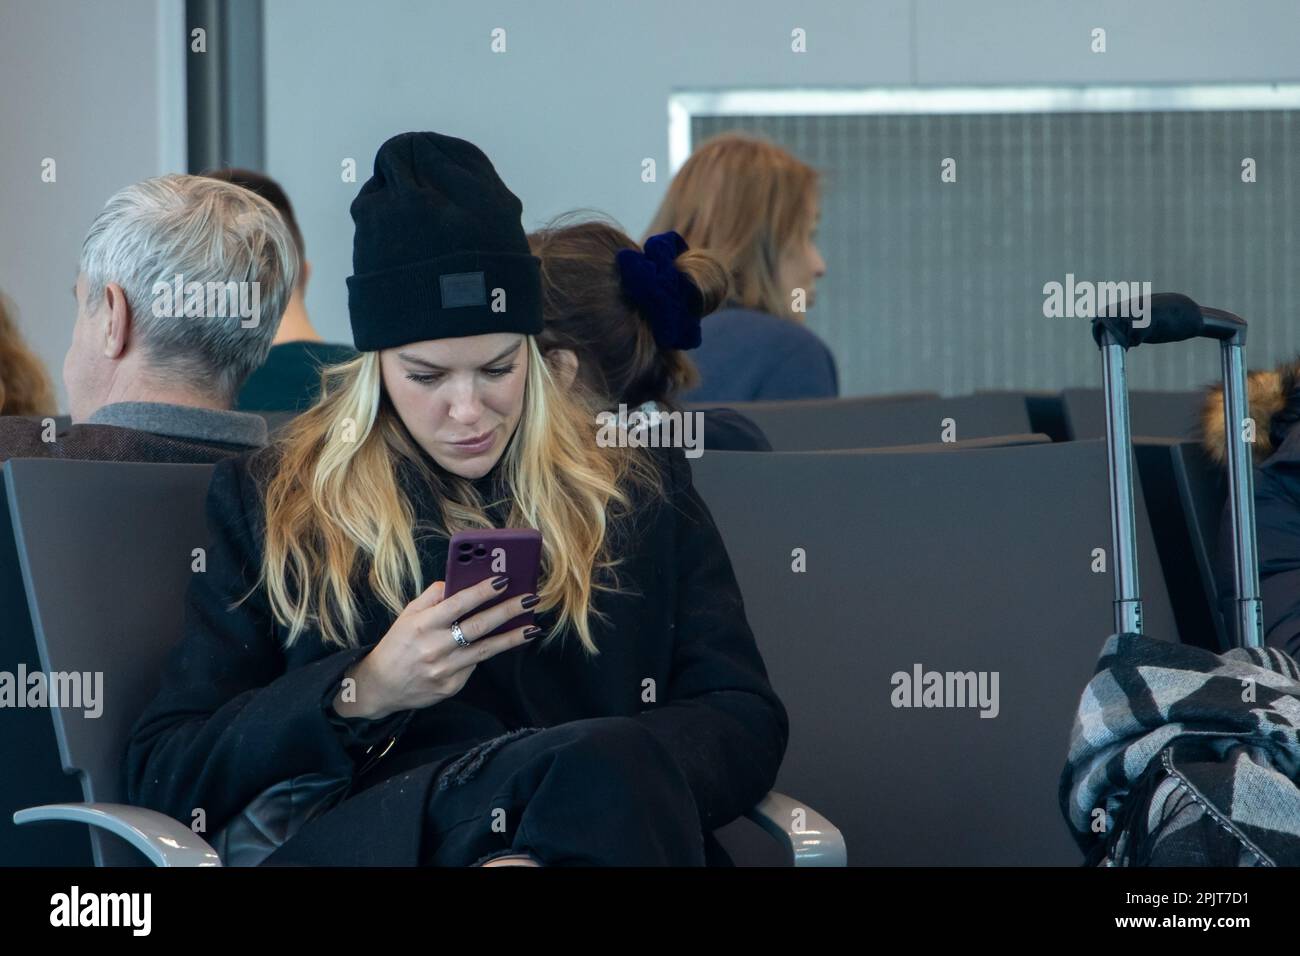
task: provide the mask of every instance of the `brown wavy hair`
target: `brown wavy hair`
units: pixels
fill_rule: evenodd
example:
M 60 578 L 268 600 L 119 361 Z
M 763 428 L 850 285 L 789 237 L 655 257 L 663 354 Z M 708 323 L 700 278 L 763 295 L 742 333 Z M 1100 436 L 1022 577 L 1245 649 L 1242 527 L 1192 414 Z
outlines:
M 12 310 L 5 296 L 0 295 L 0 415 L 56 415 L 58 410 L 56 397 L 51 378 L 43 362 L 23 339 L 12 316 Z
M 621 402 L 633 407 L 651 400 L 672 408 L 675 396 L 698 383 L 698 373 L 681 350 L 661 348 L 655 341 L 650 320 L 624 293 L 616 256 L 622 249 L 642 250 L 614 221 L 599 217 L 580 219 L 577 213 L 567 214 L 528 236 L 532 253 L 541 260 L 545 329 L 537 338 L 544 355 L 561 348 L 573 351 L 578 357 L 580 383 L 608 408 Z M 728 271 L 708 252 L 691 249 L 678 256 L 674 264 L 691 279 L 702 295 L 705 315 L 717 309 L 729 291 Z
M 819 186 L 819 172 L 780 147 L 760 137 L 733 131 L 711 138 L 694 151 L 673 180 L 648 230 L 650 234 L 671 230 L 679 232 L 690 246 L 709 249 L 728 271 L 733 285 L 733 298 L 742 306 L 802 322 L 803 316 L 792 311 L 788 290 L 779 288 L 778 275 L 781 257 L 786 247 L 811 229 L 814 204 Z
M 1260 465 L 1277 450 L 1300 420 L 1300 356 L 1271 369 L 1260 369 L 1249 372 L 1247 379 L 1247 395 L 1248 415 L 1254 422 L 1255 434 L 1251 449 L 1254 464 Z M 1200 419 L 1200 439 L 1209 457 L 1221 466 L 1227 463 L 1227 438 L 1225 427 L 1222 384 L 1214 384 L 1206 389 Z

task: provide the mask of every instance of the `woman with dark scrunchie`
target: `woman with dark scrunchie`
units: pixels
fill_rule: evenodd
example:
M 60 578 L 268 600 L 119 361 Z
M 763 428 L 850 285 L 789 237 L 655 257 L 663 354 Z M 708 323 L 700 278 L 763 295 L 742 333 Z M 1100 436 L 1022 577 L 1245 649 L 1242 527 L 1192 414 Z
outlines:
M 577 380 L 609 410 L 622 405 L 645 416 L 649 427 L 658 427 L 660 416 L 685 412 L 679 397 L 697 384 L 700 375 L 684 353 L 701 345 L 701 319 L 715 311 L 727 296 L 730 283 L 725 267 L 706 251 L 688 250 L 680 235 L 670 232 L 648 238 L 644 250 L 614 223 L 600 218 L 581 220 L 572 213 L 529 235 L 530 246 L 541 263 L 546 328 L 537 342 L 566 385 Z M 731 408 L 698 408 L 703 422 L 702 450 L 770 451 L 772 446 L 757 424 Z
M 731 130 L 702 142 L 672 179 L 649 228 L 650 233 L 677 232 L 694 248 L 708 249 L 728 270 L 732 288 L 726 304 L 705 321 L 701 346 L 690 357 L 699 372 L 699 383 L 685 395 L 686 401 L 716 403 L 836 398 L 840 392 L 837 366 L 830 349 L 804 320 L 817 299 L 817 287 L 827 268 L 815 240 L 820 213 L 819 172 L 776 144 L 749 133 Z
M 728 862 L 712 833 L 758 803 L 775 781 L 788 738 L 788 715 L 767 679 L 722 539 L 696 490 L 682 449 L 598 445 L 594 418 L 604 399 L 564 385 L 542 354 L 543 294 L 540 271 L 520 224 L 521 207 L 481 151 L 467 142 L 432 133 L 407 133 L 385 142 L 351 209 L 356 227 L 348 306 L 358 358 L 327 369 L 323 396 L 269 447 L 216 465 L 210 491 L 207 566 L 190 584 L 185 629 L 154 700 L 133 729 L 126 765 L 128 799 L 183 820 L 206 820 L 204 834 L 229 865 L 701 865 Z M 482 608 L 507 582 L 498 577 L 448 596 L 444 588 L 448 540 L 458 529 L 534 528 L 542 533 L 541 577 L 535 593 Z M 682 271 L 667 270 L 661 288 L 689 315 L 701 293 Z M 537 625 L 487 635 L 530 609 Z

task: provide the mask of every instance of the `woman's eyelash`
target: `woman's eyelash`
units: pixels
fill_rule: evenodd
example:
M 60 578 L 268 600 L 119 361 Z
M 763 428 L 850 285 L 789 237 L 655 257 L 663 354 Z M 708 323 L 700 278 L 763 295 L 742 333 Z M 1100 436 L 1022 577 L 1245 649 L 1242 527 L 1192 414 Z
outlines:
M 430 384 L 440 377 L 440 373 L 415 373 L 407 372 L 406 377 L 411 381 L 420 384 Z M 483 370 L 488 374 L 493 377 L 499 378 L 509 374 L 517 368 L 517 364 L 512 364 L 508 366 Z

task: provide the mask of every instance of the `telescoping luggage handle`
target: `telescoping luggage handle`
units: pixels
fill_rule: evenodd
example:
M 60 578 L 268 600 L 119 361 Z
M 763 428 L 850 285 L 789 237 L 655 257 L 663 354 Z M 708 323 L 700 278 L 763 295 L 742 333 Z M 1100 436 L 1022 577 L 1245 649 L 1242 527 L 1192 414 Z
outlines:
M 1115 605 L 1116 629 L 1120 632 L 1143 632 L 1137 561 L 1131 436 L 1125 361 L 1127 349 L 1143 344 L 1160 344 L 1198 338 L 1218 339 L 1221 347 L 1226 444 L 1227 448 L 1236 595 L 1235 636 L 1240 647 L 1261 647 L 1263 643 L 1254 510 L 1252 461 L 1247 429 L 1246 374 L 1244 351 L 1247 323 L 1237 315 L 1223 310 L 1202 307 L 1186 296 L 1174 293 L 1157 293 L 1144 305 L 1140 299 L 1106 307 L 1106 314 L 1093 319 L 1093 334 L 1102 352 L 1107 421 L 1107 436 L 1116 596 Z

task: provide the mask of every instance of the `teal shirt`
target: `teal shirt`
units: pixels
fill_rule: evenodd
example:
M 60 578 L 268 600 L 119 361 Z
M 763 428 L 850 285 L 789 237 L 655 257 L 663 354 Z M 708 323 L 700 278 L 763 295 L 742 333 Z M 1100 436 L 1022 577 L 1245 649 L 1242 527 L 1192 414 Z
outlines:
M 242 411 L 277 411 L 298 412 L 313 406 L 319 397 L 322 367 L 350 360 L 359 354 L 351 346 L 310 341 L 293 341 L 273 346 L 265 363 L 250 376 L 238 396 L 236 408 Z

